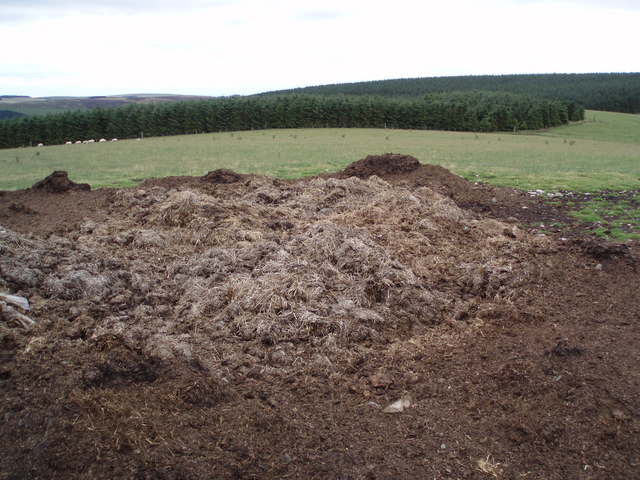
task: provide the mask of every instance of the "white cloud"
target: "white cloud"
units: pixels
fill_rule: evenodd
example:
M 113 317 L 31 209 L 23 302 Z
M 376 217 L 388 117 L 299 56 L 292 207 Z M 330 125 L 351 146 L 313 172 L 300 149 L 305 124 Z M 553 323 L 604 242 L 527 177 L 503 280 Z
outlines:
M 60 9 L 53 13 L 43 0 L 2 1 L 0 19 L 6 9 L 40 12 L 41 16 L 2 25 L 0 43 L 11 47 L 0 49 L 0 93 L 33 95 L 94 95 L 140 92 L 208 94 L 213 95 L 245 94 L 299 86 L 404 77 L 481 74 L 619 71 L 635 71 L 635 31 L 640 19 L 638 10 L 593 9 L 598 2 L 590 0 L 586 9 L 571 0 L 550 3 L 539 0 L 451 0 L 447 2 L 400 0 L 393 2 L 327 0 L 323 2 L 275 0 L 268 3 L 252 0 L 160 2 L 150 0 L 94 2 L 82 13 L 78 7 L 88 4 L 70 0 L 55 3 Z M 624 6 L 624 0 L 613 1 L 617 6 Z
M 95 15 L 117 15 L 121 14 L 132 15 L 165 12 L 175 13 L 186 12 L 196 13 L 208 8 L 232 3 L 232 0 L 182 0 L 178 2 L 174 0 L 95 0 L 91 2 L 86 2 L 82 0 L 56 0 L 54 4 L 51 0 L 3 0 L 0 6 L 0 23 L 27 23 L 35 19 L 48 19 L 62 17 L 79 13 Z
M 557 0 L 553 1 L 549 0 L 507 0 L 507 2 L 518 5 L 535 4 L 541 4 L 550 6 L 555 5 L 567 5 L 575 8 L 602 9 L 611 9 L 629 11 L 640 11 L 640 3 L 636 0 Z

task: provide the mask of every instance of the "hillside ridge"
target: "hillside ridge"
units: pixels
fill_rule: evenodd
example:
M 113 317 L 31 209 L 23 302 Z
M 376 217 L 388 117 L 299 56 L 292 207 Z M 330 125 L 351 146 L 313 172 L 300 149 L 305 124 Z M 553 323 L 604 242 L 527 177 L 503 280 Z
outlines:
M 368 95 L 388 97 L 414 98 L 436 93 L 473 90 L 494 91 L 533 95 L 579 103 L 588 109 L 632 113 L 640 113 L 640 73 L 634 72 L 614 73 L 575 73 L 484 75 L 404 78 L 355 82 L 313 86 L 269 92 L 260 95 L 307 94 L 330 95 Z

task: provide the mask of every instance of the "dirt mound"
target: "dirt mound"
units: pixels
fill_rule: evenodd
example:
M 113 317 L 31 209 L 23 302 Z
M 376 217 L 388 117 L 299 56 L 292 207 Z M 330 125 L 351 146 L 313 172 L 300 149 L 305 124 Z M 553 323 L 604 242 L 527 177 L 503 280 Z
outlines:
M 415 158 L 409 155 L 393 154 L 385 154 L 383 155 L 369 156 L 352 164 L 340 172 L 331 176 L 338 178 L 348 178 L 352 176 L 365 179 L 373 175 L 380 177 L 394 184 L 410 185 L 414 187 L 422 186 L 432 188 L 442 194 L 455 199 L 464 196 L 468 196 L 471 190 L 477 196 L 474 184 L 452 173 L 448 170 L 438 165 L 428 165 L 422 164 Z
M 216 169 L 218 170 L 211 171 L 202 177 L 203 180 L 216 184 L 227 184 L 239 182 L 243 180 L 243 175 L 237 173 L 231 170 L 227 169 Z
M 35 190 L 42 190 L 51 193 L 63 193 L 72 190 L 77 190 L 86 191 L 90 190 L 90 185 L 85 183 L 79 184 L 72 181 L 68 178 L 68 172 L 64 171 L 54 171 L 52 174 L 34 184 L 31 188 Z
M 328 176 L 343 179 L 353 176 L 365 179 L 375 174 L 394 185 L 411 188 L 426 187 L 452 199 L 459 207 L 501 220 L 531 225 L 564 223 L 569 225 L 574 221 L 559 208 L 550 205 L 539 198 L 533 198 L 526 193 L 518 190 L 469 181 L 438 165 L 422 164 L 412 156 L 397 154 L 386 154 L 375 156 L 369 156 L 354 163 L 342 171 Z
M 637 355 L 640 275 L 634 265 L 638 247 L 594 244 L 545 236 L 461 206 L 461 198 L 481 205 L 489 191 L 440 168 L 417 164 L 413 157 L 389 155 L 364 159 L 338 175 L 290 181 L 218 171 L 203 176 L 149 180 L 133 189 L 81 191 L 56 196 L 39 190 L 8 192 L 0 200 L 0 292 L 29 299 L 21 312 L 37 323 L 28 329 L 17 328 L 10 318 L 0 317 L 0 410 L 3 420 L 1 478 L 380 478 L 635 478 L 640 403 Z
M 373 175 L 382 176 L 389 175 L 406 174 L 415 170 L 420 166 L 420 162 L 415 158 L 409 155 L 388 153 L 381 155 L 372 155 L 353 163 L 337 175 L 338 178 L 347 178 L 353 176 L 363 179 L 365 179 Z
M 164 188 L 175 188 L 179 189 L 186 188 L 190 188 L 207 190 L 214 189 L 218 186 L 233 184 L 249 180 L 256 176 L 239 174 L 231 170 L 225 169 L 219 169 L 209 172 L 201 177 L 181 176 L 172 176 L 160 178 L 152 178 L 144 180 L 140 185 L 141 188 L 161 187 Z

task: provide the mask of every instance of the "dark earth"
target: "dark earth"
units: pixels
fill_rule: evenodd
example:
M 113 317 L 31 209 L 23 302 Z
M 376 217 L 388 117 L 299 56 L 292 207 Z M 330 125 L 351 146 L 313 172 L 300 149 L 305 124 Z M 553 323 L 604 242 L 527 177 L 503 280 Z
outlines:
M 520 191 L 471 182 L 405 155 L 389 154 L 364 158 L 336 174 L 290 181 L 218 170 L 201 177 L 152 178 L 131 189 L 86 189 L 59 172 L 30 189 L 0 194 L 0 293 L 28 298 L 29 311 L 0 296 L 0 396 L 1 440 L 0 479 L 537 479 L 640 479 L 640 304 L 639 243 L 596 240 L 577 225 L 561 202 L 555 205 Z M 19 312 L 36 322 L 24 329 L 14 319 Z M 556 232 L 541 232 L 539 225 L 555 222 Z

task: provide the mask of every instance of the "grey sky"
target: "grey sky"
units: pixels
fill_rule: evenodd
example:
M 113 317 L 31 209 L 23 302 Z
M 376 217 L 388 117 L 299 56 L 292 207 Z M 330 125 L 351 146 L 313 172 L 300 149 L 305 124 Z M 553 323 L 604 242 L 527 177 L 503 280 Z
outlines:
M 578 8 L 614 9 L 633 11 L 640 11 L 640 2 L 637 0 L 556 0 L 554 3 L 549 0 L 510 0 L 511 3 L 518 4 L 542 4 L 563 3 L 570 4 Z
M 89 3 L 76 0 L 0 0 L 0 94 L 49 95 L 101 95 L 144 92 L 216 95 L 245 94 L 300 86 L 405 77 L 523 73 L 640 71 L 635 50 L 640 11 L 635 1 L 623 0 L 399 0 L 389 1 L 363 0 L 184 0 L 179 2 L 156 0 L 102 0 Z

